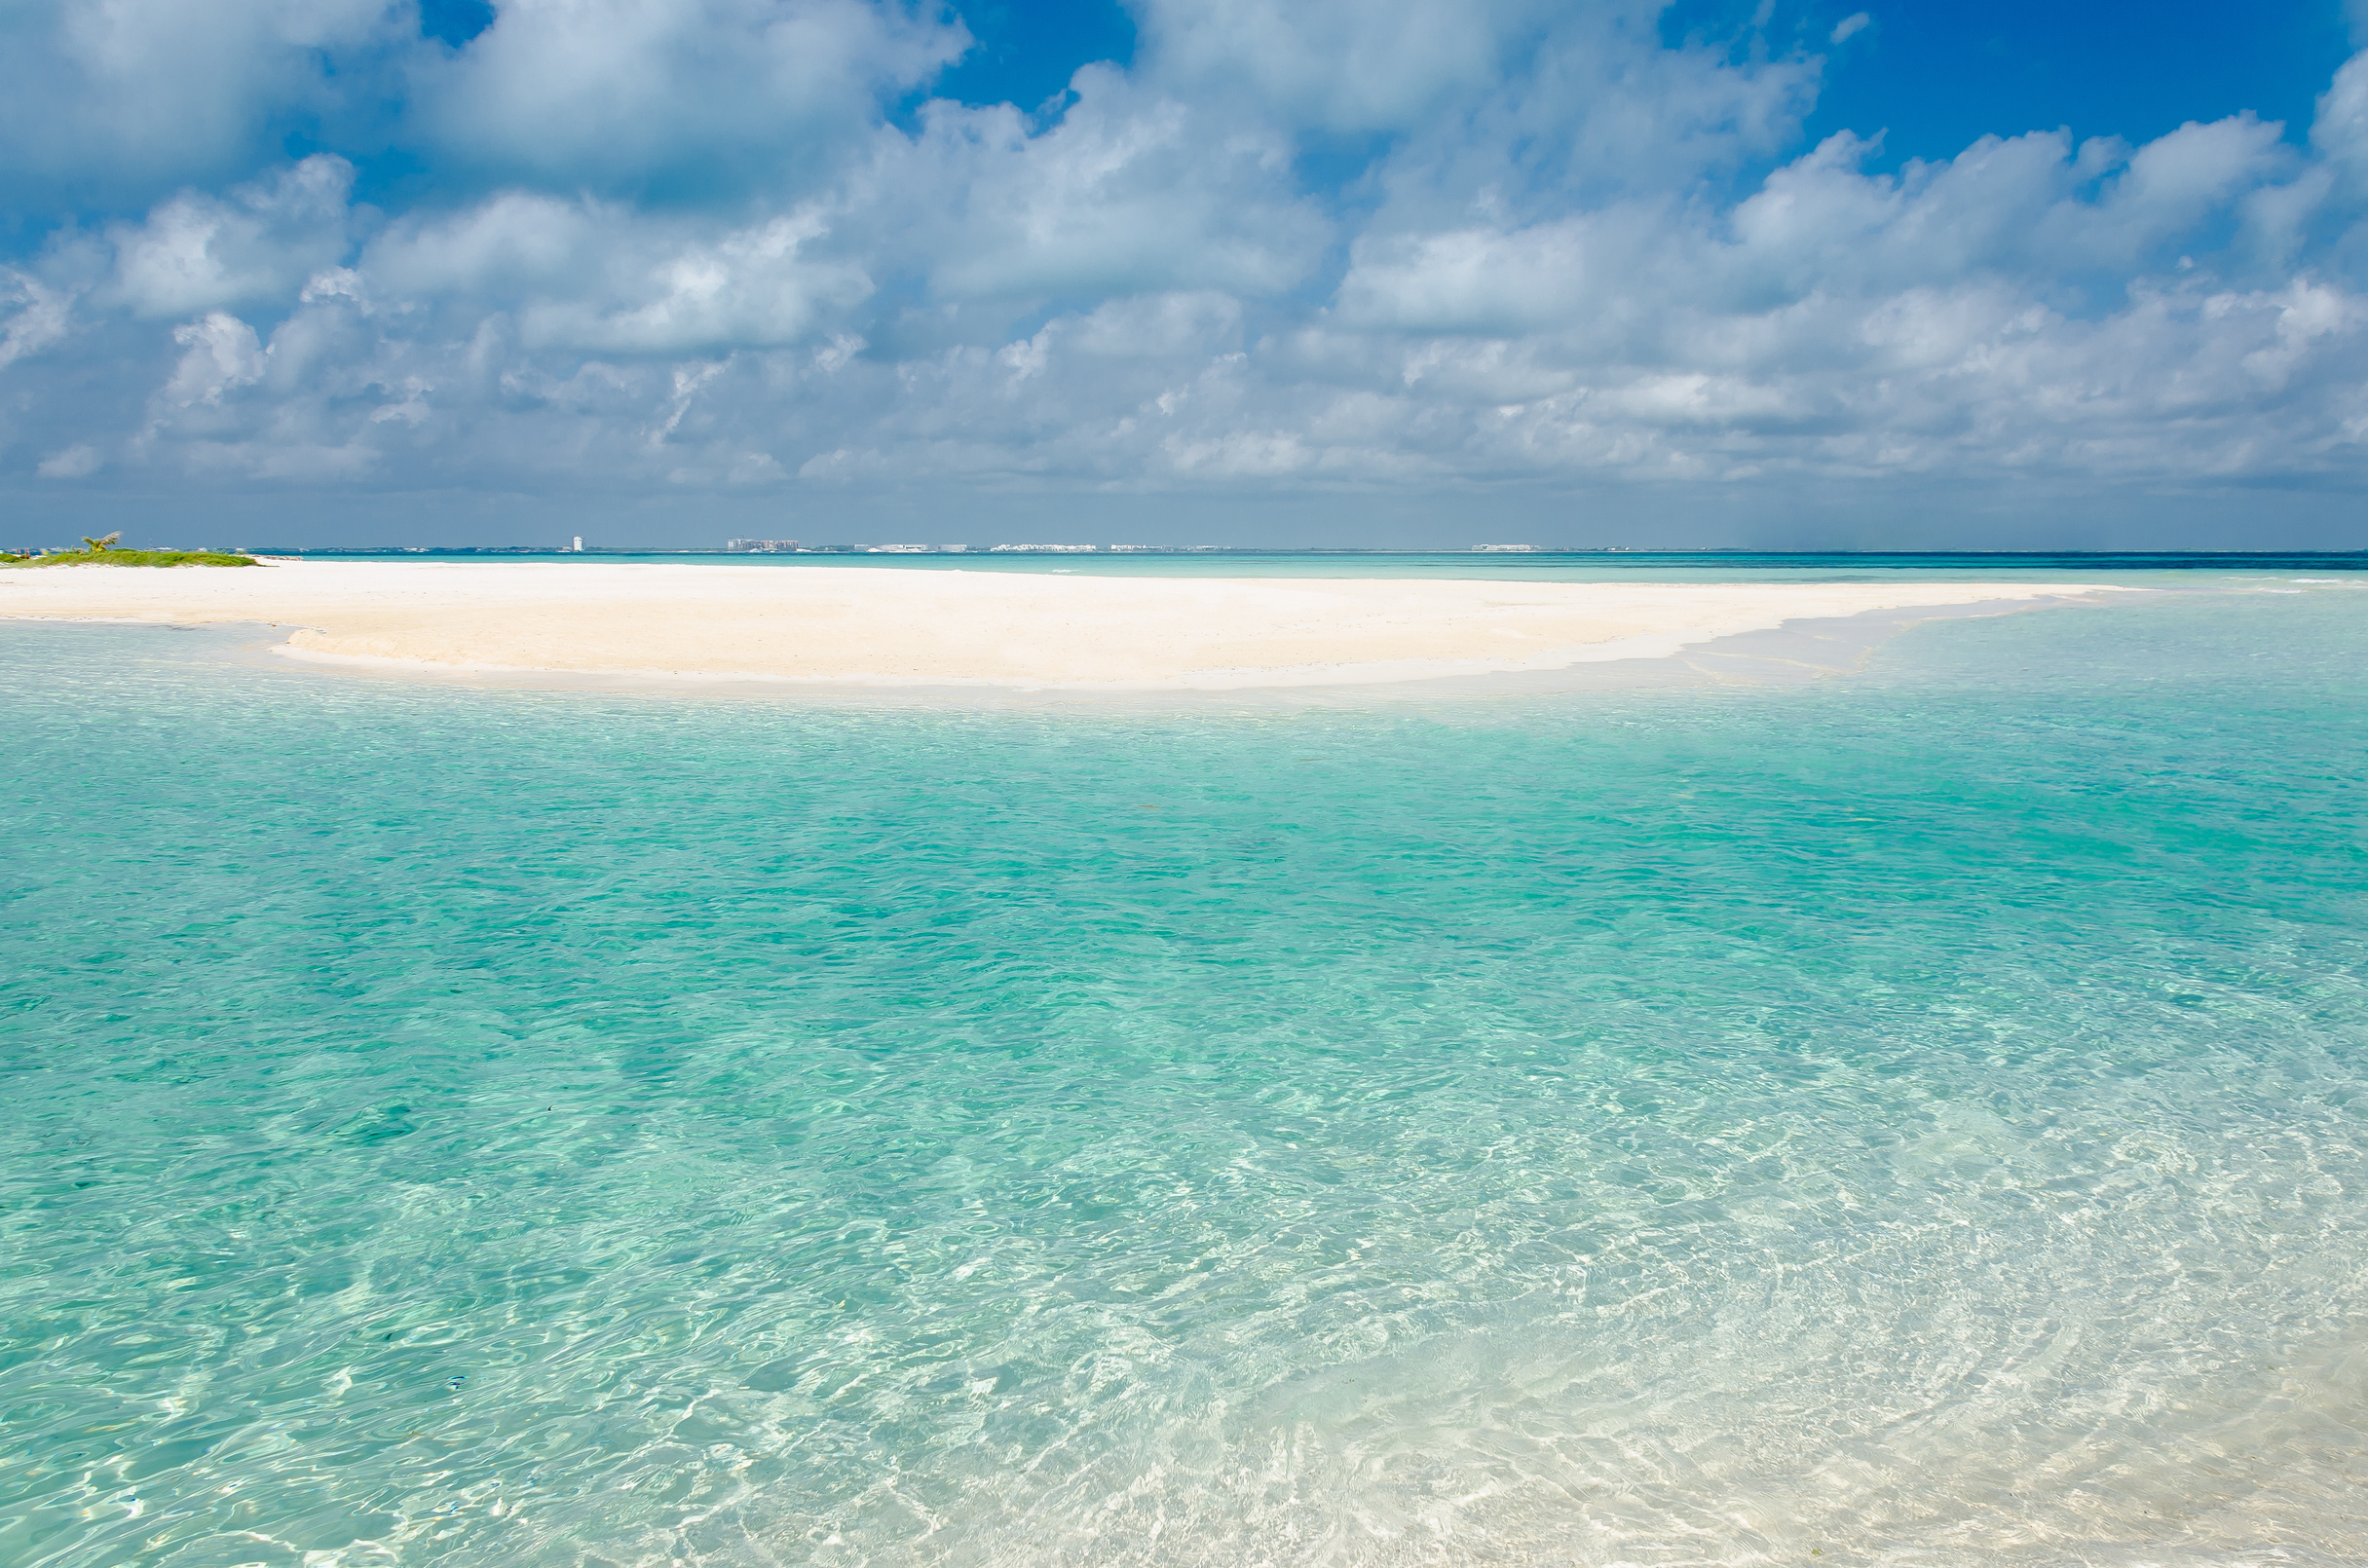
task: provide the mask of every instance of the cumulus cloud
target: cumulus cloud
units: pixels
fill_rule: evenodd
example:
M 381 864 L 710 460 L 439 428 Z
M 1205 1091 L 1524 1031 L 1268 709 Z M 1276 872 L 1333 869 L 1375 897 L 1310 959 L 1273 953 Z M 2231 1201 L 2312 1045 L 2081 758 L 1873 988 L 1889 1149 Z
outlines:
M 353 268 L 315 288 L 321 299 L 332 292 L 364 308 L 380 298 L 479 320 L 492 309 L 513 317 L 522 345 L 639 355 L 739 348 L 760 349 L 800 341 L 826 318 L 867 297 L 873 286 L 858 264 L 810 253 L 831 229 L 827 217 L 810 207 L 719 233 L 711 226 L 592 202 L 508 192 L 459 213 L 395 226 L 375 239 Z
M 854 0 L 502 0 L 491 27 L 454 56 L 421 56 L 411 65 L 419 128 L 446 159 L 602 190 L 664 180 L 700 191 L 744 181 L 794 187 L 811 184 L 828 173 L 830 156 L 872 120 L 878 96 L 916 87 L 968 46 L 967 34 L 930 10 Z
M 1823 60 L 1734 57 L 1661 40 L 1650 4 L 1488 0 L 1477 6 L 1144 0 L 1139 58 L 1083 68 L 1052 111 L 910 100 L 966 42 L 953 15 L 891 0 L 501 0 L 491 28 L 455 49 L 361 0 L 283 0 L 222 13 L 250 54 L 167 104 L 193 140 L 175 155 L 132 113 L 88 158 L 169 181 L 117 216 L 66 206 L 0 274 L 0 472 L 102 484 L 169 475 L 267 496 L 274 485 L 824 499 L 884 492 L 1324 496 L 1719 492 L 1757 504 L 1852 492 L 1936 496 L 1986 483 L 2067 497 L 2120 484 L 2356 494 L 2367 465 L 2368 55 L 2336 74 L 2306 134 L 2246 115 L 2186 125 L 2141 145 L 2050 132 L 1979 139 L 1951 159 L 1873 168 L 1874 126 L 1802 142 Z M 165 66 L 128 32 L 145 0 L 47 0 L 10 23 L 38 60 L 0 67 L 129 95 Z M 254 138 L 295 115 L 331 149 L 289 161 Z M 65 153 L 22 129 L 33 162 Z
M 87 444 L 77 444 L 51 455 L 40 462 L 36 470 L 40 478 L 72 480 L 89 476 L 101 466 L 101 456 L 95 448 Z
M 858 266 L 803 260 L 801 248 L 827 233 L 827 226 L 811 214 L 793 214 L 703 243 L 681 244 L 642 264 L 626 263 L 620 292 L 625 295 L 613 309 L 583 298 L 537 302 L 522 320 L 525 342 L 536 347 L 557 346 L 631 354 L 677 354 L 700 350 L 764 349 L 798 342 L 825 316 L 861 301 L 873 287 Z
M 1251 94 L 1288 120 L 1336 131 L 1405 130 L 1457 97 L 1479 96 L 1499 81 L 1509 56 L 1542 31 L 1552 9 L 1536 0 L 1407 0 L 1382 8 L 1348 0 L 1304 0 L 1287 7 L 1264 0 L 1148 0 L 1141 9 L 1151 75 L 1200 95 Z M 1649 24 L 1653 10 L 1632 8 L 1636 19 Z
M 1095 296 L 1214 286 L 1255 296 L 1285 289 L 1308 274 L 1331 228 L 1293 186 L 1288 140 L 1265 127 L 1200 112 L 1182 100 L 1141 89 L 1108 69 L 1088 68 L 1077 78 L 1078 98 L 1059 125 L 1033 136 L 1010 105 L 977 111 L 935 104 L 916 145 L 894 145 L 868 174 L 865 195 L 925 239 L 932 293 L 943 300 Z
M 46 349 L 65 338 L 68 327 L 71 297 L 65 290 L 49 286 L 27 274 L 11 269 L 0 271 L 0 367 Z
M 185 351 L 161 395 L 166 402 L 185 409 L 193 404 L 219 405 L 226 392 L 260 381 L 267 363 L 254 329 L 244 321 L 219 311 L 175 328 L 171 337 Z
M 274 125 L 337 117 L 352 85 L 338 80 L 341 64 L 362 65 L 414 31 L 412 7 L 390 0 L 212 0 L 198 6 L 178 0 L 21 0 L 0 9 L 0 142 L 9 152 L 0 171 L 0 189 L 40 190 L 86 198 L 93 191 L 136 191 L 194 177 L 244 173 L 265 150 Z
M 313 272 L 341 258 L 349 245 L 351 165 L 332 155 L 316 155 L 265 179 L 234 188 L 225 199 L 188 191 L 156 207 L 139 226 L 118 226 L 111 235 L 116 254 L 113 293 L 139 317 L 174 317 L 226 305 L 284 297 Z
M 1515 336 L 1549 326 L 1566 326 L 1614 303 L 1605 284 L 1616 283 L 1620 272 L 1605 253 L 1629 249 L 1625 242 L 1651 238 L 1653 214 L 1612 213 L 1586 219 L 1567 219 L 1511 231 L 1479 227 L 1361 239 L 1352 246 L 1350 267 L 1337 293 L 1337 318 L 1344 323 L 1388 327 L 1414 333 Z
M 2355 190 L 2368 183 L 2368 52 L 2356 56 L 2338 70 L 2328 90 L 2318 98 L 2311 135 L 2312 145 Z

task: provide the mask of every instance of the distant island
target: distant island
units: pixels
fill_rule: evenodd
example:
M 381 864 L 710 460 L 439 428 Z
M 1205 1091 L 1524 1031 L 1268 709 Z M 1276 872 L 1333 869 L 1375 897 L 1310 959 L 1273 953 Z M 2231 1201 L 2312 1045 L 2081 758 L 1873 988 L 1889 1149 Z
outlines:
M 244 567 L 257 564 L 252 556 L 208 550 L 122 549 L 118 544 L 120 533 L 94 539 L 85 537 L 82 550 L 51 550 L 28 554 L 0 553 L 0 567 L 29 568 L 79 565 L 97 565 L 123 567 Z

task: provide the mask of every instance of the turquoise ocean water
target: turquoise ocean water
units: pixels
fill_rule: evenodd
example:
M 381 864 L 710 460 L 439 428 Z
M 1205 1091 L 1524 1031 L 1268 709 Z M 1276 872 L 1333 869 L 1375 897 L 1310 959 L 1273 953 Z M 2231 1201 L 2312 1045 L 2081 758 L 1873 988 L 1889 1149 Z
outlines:
M 14 1565 L 2351 1563 L 2368 1543 L 2368 591 L 2252 573 L 2113 607 L 1927 624 L 1842 679 L 1782 690 L 1618 691 L 1464 701 L 971 709 L 404 685 L 261 666 L 232 633 L 1 624 L 0 1562 Z

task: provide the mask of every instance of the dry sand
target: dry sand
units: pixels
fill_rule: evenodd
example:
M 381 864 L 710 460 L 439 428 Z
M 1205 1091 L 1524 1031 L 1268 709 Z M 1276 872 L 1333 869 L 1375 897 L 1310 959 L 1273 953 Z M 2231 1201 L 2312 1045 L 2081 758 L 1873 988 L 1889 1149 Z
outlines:
M 979 571 L 718 565 L 283 561 L 246 569 L 75 567 L 0 571 L 0 616 L 193 624 L 257 621 L 290 632 L 281 651 L 297 657 L 461 672 L 512 670 L 883 684 L 1138 690 L 1343 684 L 1563 667 L 1602 659 L 1661 656 L 1694 644 L 1805 618 L 1936 606 L 2023 602 L 2103 592 L 2085 584 L 1909 581 L 1869 583 L 1579 583 L 1451 579 L 1140 578 Z

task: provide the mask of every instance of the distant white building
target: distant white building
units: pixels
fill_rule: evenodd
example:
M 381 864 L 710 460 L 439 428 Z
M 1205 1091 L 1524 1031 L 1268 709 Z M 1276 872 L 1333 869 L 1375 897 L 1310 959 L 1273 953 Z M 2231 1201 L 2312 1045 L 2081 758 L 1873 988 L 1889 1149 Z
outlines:
M 1098 547 L 1090 544 L 1001 543 L 991 546 L 992 552 L 1074 553 L 1094 552 Z
M 580 554 L 583 549 L 583 541 L 581 536 L 573 537 L 571 550 Z
M 1539 546 L 1525 543 L 1495 543 L 1472 546 L 1475 552 L 1513 552 L 1517 553 L 1535 552 Z
M 735 539 L 728 541 L 725 549 L 731 552 L 746 552 L 767 553 L 795 551 L 798 547 L 798 541 L 794 540 L 773 540 Z

